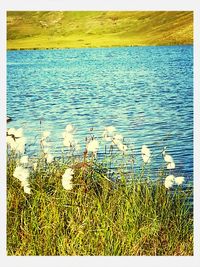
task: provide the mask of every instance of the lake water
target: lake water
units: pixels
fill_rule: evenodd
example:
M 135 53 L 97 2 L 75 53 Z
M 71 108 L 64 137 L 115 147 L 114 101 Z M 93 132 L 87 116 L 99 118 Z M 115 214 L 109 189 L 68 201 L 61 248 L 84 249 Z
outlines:
M 113 125 L 125 137 L 125 141 L 129 144 L 134 144 L 134 150 L 140 164 L 140 151 L 142 143 L 148 145 L 152 152 L 154 157 L 152 161 L 153 166 L 160 166 L 162 159 L 160 154 L 163 147 L 167 145 L 167 152 L 172 155 L 177 166 L 173 173 L 185 175 L 190 180 L 192 179 L 193 167 L 193 46 L 164 46 L 162 47 L 137 47 L 76 49 L 24 51 L 8 51 L 7 56 L 7 114 L 12 117 L 13 121 L 9 123 L 8 127 L 23 127 L 29 143 L 34 143 L 35 138 L 41 130 L 50 130 L 52 134 L 50 138 L 53 152 L 58 155 L 62 145 L 61 134 L 67 124 L 71 123 L 77 127 L 77 137 L 83 144 L 90 127 L 94 128 L 93 133 L 100 137 L 105 126 Z M 28 149 L 28 153 L 35 153 L 37 146 L 31 145 Z M 103 143 L 100 150 L 104 150 Z

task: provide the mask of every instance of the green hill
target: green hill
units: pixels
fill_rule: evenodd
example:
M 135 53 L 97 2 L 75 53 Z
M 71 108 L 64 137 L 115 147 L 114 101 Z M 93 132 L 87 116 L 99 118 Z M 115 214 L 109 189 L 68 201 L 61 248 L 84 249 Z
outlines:
M 193 44 L 193 12 L 179 11 L 138 11 L 128 12 L 94 11 L 90 12 L 80 11 L 75 11 L 71 12 L 67 11 L 62 12 L 53 11 L 49 12 L 25 11 L 9 11 L 7 14 L 7 49 L 32 49 L 55 48 L 90 47 L 132 46 L 157 45 Z

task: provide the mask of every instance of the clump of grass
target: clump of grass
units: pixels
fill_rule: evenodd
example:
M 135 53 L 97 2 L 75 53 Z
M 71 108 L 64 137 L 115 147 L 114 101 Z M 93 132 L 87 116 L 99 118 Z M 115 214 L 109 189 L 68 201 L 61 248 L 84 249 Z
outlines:
M 94 157 L 85 157 L 78 160 L 74 159 L 70 161 L 58 160 L 48 163 L 42 156 L 38 160 L 36 170 L 31 169 L 29 179 L 32 194 L 26 194 L 20 186 L 19 182 L 13 175 L 19 159 L 16 153 L 9 153 L 7 163 L 7 255 L 111 255 L 193 255 L 193 216 L 191 206 L 187 203 L 192 192 L 176 187 L 173 191 L 164 187 L 164 171 L 158 178 L 153 180 L 144 173 L 133 173 L 127 180 L 127 175 L 122 168 L 110 176 L 104 164 Z M 72 168 L 74 172 L 72 179 L 73 190 L 65 190 L 62 186 L 61 180 L 66 168 Z
M 183 189 L 181 185 L 185 177 L 176 177 L 170 172 L 176 167 L 172 156 L 166 153 L 166 147 L 161 153 L 166 164 L 166 171 L 164 168 L 157 177 L 150 177 L 150 173 L 145 171 L 146 164 L 150 164 L 152 157 L 151 151 L 146 145 L 142 145 L 141 154 L 144 163 L 139 171 L 131 169 L 131 173 L 127 173 L 127 163 L 129 159 L 126 154 L 128 148 L 122 135 L 117 132 L 114 126 L 106 127 L 103 133 L 103 137 L 110 145 L 109 153 L 102 159 L 97 158 L 100 144 L 97 138 L 91 133 L 86 142 L 86 146 L 82 156 L 77 157 L 74 153 L 80 146 L 75 137 L 75 128 L 69 124 L 63 133 L 63 144 L 68 150 L 67 157 L 64 153 L 60 159 L 55 159 L 50 152 L 48 143 L 50 132 L 43 131 L 40 141 L 40 150 L 38 159 L 28 159 L 26 153 L 26 144 L 22 129 L 9 129 L 7 133 L 8 154 L 7 167 L 7 247 L 8 255 L 193 255 L 193 217 L 190 200 L 192 193 L 189 189 Z M 118 168 L 113 171 L 111 169 L 115 163 L 115 157 L 112 152 L 114 148 L 120 151 L 122 158 L 121 165 L 117 159 Z

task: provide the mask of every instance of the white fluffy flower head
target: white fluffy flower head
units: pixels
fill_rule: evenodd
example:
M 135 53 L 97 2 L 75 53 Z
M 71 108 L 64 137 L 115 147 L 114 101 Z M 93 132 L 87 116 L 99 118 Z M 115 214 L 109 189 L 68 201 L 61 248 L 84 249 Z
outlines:
M 10 135 L 14 135 L 15 137 L 16 129 L 14 128 L 9 128 L 7 132 L 9 136 Z
M 15 148 L 15 141 L 13 137 L 11 136 L 7 136 L 6 138 L 6 142 L 10 147 L 12 150 L 14 146 Z
M 20 163 L 23 164 L 27 164 L 28 162 L 28 156 L 26 155 L 22 156 L 20 159 Z
M 21 166 L 17 166 L 14 171 L 13 176 L 18 179 L 21 183 L 21 186 L 24 188 L 24 192 L 28 194 L 32 193 L 31 192 L 29 183 L 28 179 L 29 175 L 29 173 L 28 169 L 25 168 Z
M 150 163 L 151 161 L 150 156 L 143 154 L 142 153 L 142 158 L 145 164 L 146 163 Z
M 75 130 L 74 126 L 72 124 L 68 124 L 65 129 L 66 132 L 69 133 L 73 133 Z
M 165 187 L 168 189 L 172 187 L 174 183 L 175 179 L 175 176 L 174 175 L 170 175 L 166 177 L 164 183 Z
M 66 170 L 62 177 L 62 184 L 63 188 L 67 190 L 71 190 L 73 187 L 72 181 L 71 181 L 73 177 L 74 171 L 73 169 L 69 168 L 67 169 Z
M 63 142 L 64 146 L 69 147 L 73 146 L 74 142 L 74 137 L 72 133 L 70 133 L 64 132 L 63 135 L 64 139 Z
M 25 168 L 21 166 L 17 166 L 14 171 L 13 176 L 21 181 L 21 182 L 27 179 L 28 179 L 29 175 L 29 173 L 28 169 Z
M 165 149 L 163 152 L 164 159 L 167 164 L 167 169 L 172 170 L 170 169 L 175 169 L 175 163 L 172 156 L 168 154 L 165 153 Z
M 17 138 L 15 141 L 15 148 L 16 152 L 24 153 L 25 149 L 26 139 L 25 137 L 19 137 L 21 138 Z
M 97 152 L 99 148 L 99 142 L 98 141 L 94 139 L 95 140 L 91 140 L 86 146 L 86 147 L 89 153 L 90 152 L 97 153 Z
M 149 156 L 150 156 L 151 152 L 150 154 L 150 150 L 146 145 L 142 145 L 141 153 L 144 155 Z
M 167 163 L 167 169 L 172 170 L 170 169 L 175 169 L 175 163 L 174 162 L 171 162 Z
M 26 185 L 25 187 L 24 185 L 24 192 L 28 194 L 31 194 L 31 190 L 29 186 L 30 185 Z
M 71 181 L 63 179 L 62 180 L 62 185 L 65 190 L 72 190 L 73 189 L 73 185 Z
M 19 138 L 23 137 L 23 129 L 21 128 L 17 129 L 13 128 L 11 128 L 8 130 L 8 134 L 11 135 L 15 136 L 13 137 Z
M 46 157 L 47 163 L 49 163 L 53 162 L 54 158 L 52 154 L 47 154 Z
M 13 137 L 9 136 L 8 135 L 6 140 L 8 145 L 10 146 L 11 150 L 14 150 L 15 151 L 23 154 L 25 150 L 25 147 L 26 141 L 25 137 L 22 137 L 14 139 Z
M 123 136 L 120 134 L 115 134 L 113 138 L 113 142 L 116 143 L 122 142 L 123 140 Z
M 150 160 L 151 154 L 150 150 L 146 145 L 142 145 L 141 154 L 142 154 L 142 158 L 145 164 L 146 163 L 150 163 L 151 159 Z
M 116 131 L 116 128 L 113 126 L 107 126 L 109 127 L 105 127 L 103 134 L 103 139 L 104 137 L 105 141 L 109 142 L 113 140 L 113 136 L 115 131 Z
M 174 161 L 172 157 L 173 156 L 171 156 L 167 154 L 164 155 L 164 160 L 168 163 L 170 163 Z
M 175 183 L 178 185 L 180 185 L 184 182 L 185 178 L 181 176 L 180 177 L 176 177 L 175 179 Z
M 75 171 L 71 168 L 69 168 L 65 170 L 65 172 L 62 177 L 65 179 L 72 179 L 74 172 Z
M 127 151 L 128 147 L 121 142 L 118 142 L 117 145 L 118 149 L 122 152 L 125 153 Z

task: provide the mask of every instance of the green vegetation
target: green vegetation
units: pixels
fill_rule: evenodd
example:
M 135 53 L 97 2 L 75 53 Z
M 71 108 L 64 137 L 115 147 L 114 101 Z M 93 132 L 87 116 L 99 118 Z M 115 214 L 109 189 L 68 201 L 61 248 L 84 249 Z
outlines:
M 57 12 L 53 11 L 49 12 L 23 11 L 10 11 L 7 15 L 7 49 L 40 49 L 63 48 L 98 47 L 127 46 L 162 45 L 193 44 L 193 13 L 182 11 L 177 12 L 173 11 L 153 11 L 115 12 L 109 11 L 75 12 Z
M 19 155 L 9 151 L 7 163 L 7 255 L 140 255 L 193 255 L 193 217 L 192 212 L 188 205 L 188 200 L 191 195 L 190 190 L 182 190 L 182 186 L 177 186 L 174 191 L 165 188 L 164 183 L 165 175 L 164 171 L 153 181 L 145 170 L 145 163 L 140 171 L 131 173 L 128 180 L 123 165 L 113 174 L 108 174 L 108 165 L 105 160 L 101 162 L 93 156 L 89 157 L 85 153 L 83 158 L 67 157 L 48 163 L 42 155 L 38 160 L 36 169 L 30 166 L 30 182 L 31 194 L 24 193 L 19 181 L 13 175 L 15 169 L 19 162 Z M 68 167 L 73 169 L 74 173 L 72 181 L 73 185 L 72 190 L 65 190 L 62 186 L 62 176 Z

